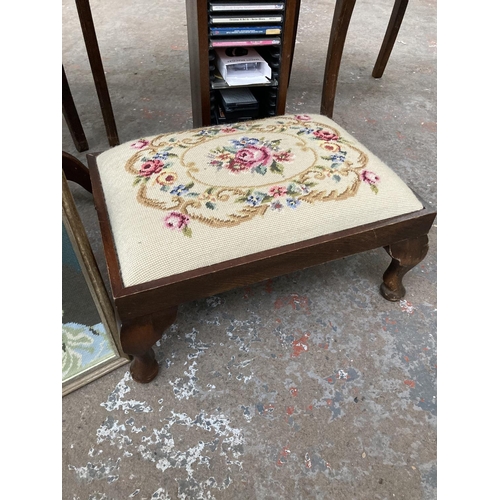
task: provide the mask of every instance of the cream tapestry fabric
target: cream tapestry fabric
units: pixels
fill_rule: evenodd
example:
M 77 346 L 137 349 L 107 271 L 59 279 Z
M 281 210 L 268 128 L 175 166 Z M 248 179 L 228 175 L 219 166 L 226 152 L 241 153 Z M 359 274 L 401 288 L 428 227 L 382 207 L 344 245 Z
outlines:
M 124 286 L 131 286 L 262 251 L 419 210 L 423 206 L 401 179 L 389 168 L 332 120 L 320 115 L 284 116 L 143 138 L 120 145 L 98 156 L 98 165 L 121 269 Z

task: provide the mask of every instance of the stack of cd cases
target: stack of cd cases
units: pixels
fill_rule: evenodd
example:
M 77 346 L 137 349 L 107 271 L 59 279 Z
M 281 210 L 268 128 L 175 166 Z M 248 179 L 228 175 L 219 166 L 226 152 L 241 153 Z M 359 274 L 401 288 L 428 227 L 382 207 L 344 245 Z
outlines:
M 271 116 L 275 116 L 277 112 L 277 96 L 279 91 L 285 19 L 288 15 L 287 4 L 288 0 L 280 0 L 273 2 L 266 0 L 207 0 L 208 36 L 208 51 L 210 91 L 210 120 L 212 124 L 227 123 Z M 250 57 L 253 51 L 263 61 L 258 68 L 247 68 L 236 73 L 238 58 Z M 230 60 L 234 58 L 234 62 L 226 62 L 223 71 L 220 66 L 223 58 Z M 239 93 L 224 91 L 240 89 Z M 237 95 L 238 102 L 233 102 Z M 259 73 L 258 77 L 252 74 Z
M 244 2 L 232 1 L 234 2 L 212 0 L 209 5 L 209 15 L 211 42 L 211 47 L 252 46 L 280 45 L 284 10 L 284 2 L 271 3 L 267 2 Z

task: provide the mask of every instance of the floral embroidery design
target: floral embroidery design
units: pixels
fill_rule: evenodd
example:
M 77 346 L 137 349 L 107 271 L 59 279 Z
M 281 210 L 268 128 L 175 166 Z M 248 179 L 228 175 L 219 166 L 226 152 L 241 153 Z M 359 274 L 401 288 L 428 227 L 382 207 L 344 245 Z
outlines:
M 190 225 L 194 220 L 213 227 L 228 227 L 240 224 L 266 212 L 281 212 L 289 210 L 300 210 L 304 203 L 314 204 L 321 201 L 340 200 L 355 196 L 362 184 L 367 184 L 374 194 L 378 194 L 379 176 L 367 168 L 368 158 L 366 154 L 341 137 L 337 131 L 315 121 L 308 115 L 278 117 L 272 120 L 236 123 L 225 127 L 209 127 L 188 133 L 161 135 L 151 139 L 139 139 L 130 146 L 136 151 L 127 162 L 126 171 L 135 176 L 134 185 L 138 186 L 137 199 L 141 204 L 164 212 L 163 225 L 166 229 L 190 237 L 194 236 Z
M 284 151 L 279 148 L 281 140 L 267 141 L 263 138 L 260 139 L 244 137 L 237 140 L 230 140 L 230 144 L 210 151 L 209 158 L 213 158 L 209 163 L 220 169 L 224 168 L 233 173 L 238 173 L 248 171 L 259 174 L 263 176 L 267 173 L 268 169 L 273 172 L 282 174 L 284 169 L 283 163 L 292 162 L 295 157 L 291 150 Z
M 131 147 L 137 149 L 142 149 L 148 145 L 149 143 L 149 141 L 142 139 L 141 139 L 132 144 Z
M 190 220 L 189 216 L 178 212 L 173 211 L 168 213 L 164 220 L 165 226 L 170 229 L 179 230 L 183 232 L 187 236 L 191 237 L 191 229 L 187 227 Z
M 379 182 L 380 178 L 373 172 L 367 170 L 363 170 L 360 175 L 361 180 L 369 184 L 371 189 L 376 193 L 378 193 L 378 189 L 376 185 Z

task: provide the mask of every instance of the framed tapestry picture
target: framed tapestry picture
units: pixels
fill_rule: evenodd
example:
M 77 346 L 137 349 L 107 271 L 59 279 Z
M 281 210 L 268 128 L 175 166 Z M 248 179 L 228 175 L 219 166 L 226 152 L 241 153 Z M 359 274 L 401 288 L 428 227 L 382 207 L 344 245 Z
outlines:
M 95 257 L 63 172 L 62 187 L 62 395 L 64 396 L 121 366 L 129 362 L 129 358 L 121 349 L 114 311 L 96 262 Z

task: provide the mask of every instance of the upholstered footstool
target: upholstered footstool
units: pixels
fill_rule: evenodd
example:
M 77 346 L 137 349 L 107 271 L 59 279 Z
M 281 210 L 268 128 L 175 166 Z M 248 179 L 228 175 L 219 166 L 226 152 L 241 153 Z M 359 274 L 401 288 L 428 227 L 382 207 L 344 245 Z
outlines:
M 175 318 L 179 304 L 378 247 L 385 247 L 393 260 L 383 277 L 381 292 L 384 298 L 395 302 L 405 296 L 402 277 L 425 257 L 428 247 L 428 233 L 435 216 L 393 171 L 332 120 L 322 115 L 284 116 L 140 138 L 88 158 L 95 201 L 101 228 L 114 301 L 120 324 L 123 351 L 133 356 L 131 374 L 138 382 L 150 382 L 159 371 L 152 347 Z

